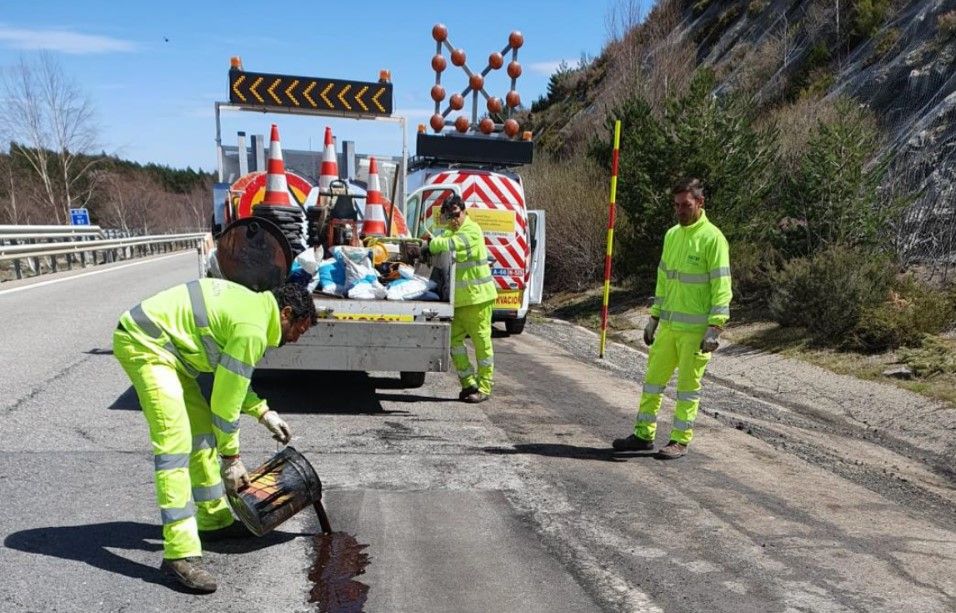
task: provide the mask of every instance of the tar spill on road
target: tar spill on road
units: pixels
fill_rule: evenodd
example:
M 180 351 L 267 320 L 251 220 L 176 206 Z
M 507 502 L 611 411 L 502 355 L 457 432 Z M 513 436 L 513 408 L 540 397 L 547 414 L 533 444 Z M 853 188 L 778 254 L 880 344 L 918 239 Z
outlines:
M 310 602 L 317 604 L 317 611 L 324 613 L 357 613 L 362 611 L 368 595 L 369 586 L 353 579 L 364 573 L 369 561 L 369 554 L 362 552 L 368 545 L 358 543 L 354 536 L 342 532 L 315 535 L 316 558 L 308 577 L 314 584 L 310 594 Z

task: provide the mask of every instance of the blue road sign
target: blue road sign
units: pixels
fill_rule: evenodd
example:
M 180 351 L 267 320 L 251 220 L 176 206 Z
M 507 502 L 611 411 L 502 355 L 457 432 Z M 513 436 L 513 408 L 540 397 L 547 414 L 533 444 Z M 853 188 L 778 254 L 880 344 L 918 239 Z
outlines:
M 90 225 L 90 219 L 88 211 L 86 208 L 79 208 L 77 209 L 70 209 L 71 221 L 72 225 Z

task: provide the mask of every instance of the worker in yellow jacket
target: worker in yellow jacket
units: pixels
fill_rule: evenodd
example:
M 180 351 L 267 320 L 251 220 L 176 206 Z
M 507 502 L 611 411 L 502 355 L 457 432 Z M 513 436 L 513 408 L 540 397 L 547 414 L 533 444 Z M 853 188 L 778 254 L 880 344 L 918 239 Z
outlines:
M 113 338 L 113 352 L 135 387 L 149 429 L 154 455 L 156 493 L 163 525 L 164 551 L 162 570 L 193 590 L 212 593 L 217 587 L 214 577 L 201 566 L 201 541 L 252 535 L 242 524 L 235 522 L 225 496 L 248 483 L 248 474 L 240 459 L 239 437 L 240 413 L 249 414 L 269 429 L 280 442 L 287 443 L 291 437 L 288 425 L 249 388 L 254 367 L 268 348 L 295 341 L 316 321 L 313 299 L 305 289 L 291 283 L 261 294 L 223 279 L 204 278 L 160 292 L 122 314 Z M 210 403 L 204 397 L 195 378 L 199 372 L 215 373 Z
M 719 229 L 708 220 L 704 210 L 704 193 L 699 179 L 684 179 L 672 188 L 674 209 L 679 223 L 668 230 L 665 236 L 662 256 L 657 273 L 656 291 L 648 322 L 644 330 L 644 341 L 649 347 L 648 364 L 633 434 L 613 441 L 613 449 L 620 451 L 650 451 L 654 449 L 657 414 L 661 406 L 663 392 L 675 369 L 678 371 L 675 414 L 668 444 L 656 453 L 659 459 L 674 459 L 685 455 L 693 436 L 693 426 L 698 410 L 701 381 L 712 353 L 717 349 L 722 328 L 728 320 L 732 293 L 728 243 Z
M 488 255 L 481 227 L 467 216 L 465 205 L 457 194 L 444 199 L 440 210 L 441 219 L 445 229 L 442 235 L 425 242 L 423 248 L 434 254 L 452 252 L 455 263 L 454 313 L 451 330 L 451 359 L 456 368 L 462 389 L 458 398 L 470 403 L 484 402 L 491 396 L 494 365 L 491 319 L 497 292 L 488 263 Z M 464 343 L 466 336 L 472 338 L 477 362 L 477 371 L 473 368 Z

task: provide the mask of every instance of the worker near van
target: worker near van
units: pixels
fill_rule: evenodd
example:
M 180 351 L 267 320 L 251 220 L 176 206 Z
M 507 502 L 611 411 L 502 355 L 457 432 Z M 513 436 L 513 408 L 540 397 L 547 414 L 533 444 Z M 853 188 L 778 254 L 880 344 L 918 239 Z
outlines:
M 249 388 L 254 367 L 268 348 L 295 341 L 317 320 L 313 300 L 306 289 L 290 283 L 260 294 L 228 280 L 206 278 L 160 292 L 122 314 L 113 337 L 113 352 L 135 387 L 148 426 L 154 454 L 156 494 L 163 524 L 164 558 L 160 569 L 191 589 L 205 593 L 216 591 L 216 580 L 201 564 L 201 542 L 251 536 L 250 532 L 233 518 L 226 497 L 250 482 L 240 456 L 239 440 L 240 412 L 258 419 L 281 443 L 288 443 L 292 435 L 286 422 Z M 208 404 L 195 378 L 199 372 L 214 372 L 211 400 Z
M 455 271 L 454 315 L 451 328 L 451 359 L 457 371 L 461 386 L 460 399 L 469 403 L 478 403 L 487 400 L 491 396 L 494 367 L 491 319 L 497 292 L 488 263 L 488 254 L 480 226 L 468 217 L 462 200 L 457 194 L 443 200 L 440 210 L 440 217 L 445 229 L 441 235 L 425 241 L 423 248 L 434 254 L 452 252 L 456 264 Z M 477 370 L 473 367 L 464 343 L 466 336 L 471 337 L 477 362 Z
M 684 456 L 693 437 L 693 428 L 698 410 L 701 381 L 712 354 L 718 347 L 721 330 L 728 320 L 732 294 L 728 243 L 719 229 L 709 221 L 703 209 L 705 200 L 701 180 L 694 178 L 679 181 L 672 189 L 674 210 L 679 222 L 666 233 L 658 271 L 654 301 L 644 332 L 644 340 L 649 348 L 647 368 L 633 434 L 613 441 L 613 449 L 620 451 L 650 451 L 654 449 L 657 415 L 662 403 L 663 392 L 675 369 L 678 371 L 676 408 L 668 444 L 655 455 L 661 459 L 674 459 Z

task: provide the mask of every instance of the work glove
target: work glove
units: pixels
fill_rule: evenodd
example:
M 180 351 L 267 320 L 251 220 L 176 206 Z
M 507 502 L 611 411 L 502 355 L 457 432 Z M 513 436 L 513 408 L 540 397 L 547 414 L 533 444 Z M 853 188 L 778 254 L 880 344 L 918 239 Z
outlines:
M 242 488 L 250 485 L 250 480 L 247 471 L 238 455 L 236 456 L 222 457 L 221 464 L 221 475 L 223 483 L 227 493 L 234 496 Z
M 643 337 L 645 344 L 649 347 L 653 344 L 659 319 L 655 317 L 650 317 L 647 322 L 644 329 Z
M 721 329 L 717 327 L 711 326 L 708 329 L 700 344 L 700 348 L 702 352 L 709 353 L 715 351 L 719 346 L 719 336 L 721 332 Z
M 272 433 L 274 439 L 283 444 L 288 444 L 291 439 L 291 432 L 289 427 L 285 421 L 280 417 L 275 410 L 269 410 L 263 414 L 259 421 Z

